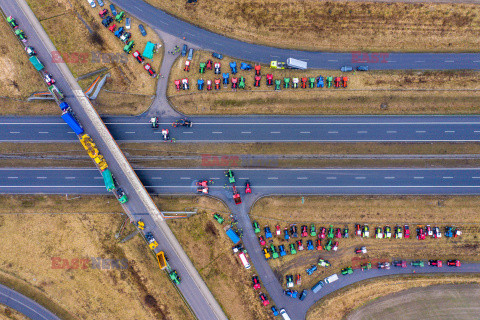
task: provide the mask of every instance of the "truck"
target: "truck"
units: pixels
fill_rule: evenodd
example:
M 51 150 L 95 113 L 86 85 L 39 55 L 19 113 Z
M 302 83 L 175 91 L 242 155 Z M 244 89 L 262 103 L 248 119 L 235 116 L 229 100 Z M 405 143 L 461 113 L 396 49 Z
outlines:
M 251 266 L 250 265 L 248 262 L 248 261 L 244 253 L 242 251 L 239 255 L 239 257 L 242 263 L 246 269 L 250 269 Z
M 322 289 L 324 285 L 324 282 L 321 280 L 315 284 L 312 288 L 313 293 L 316 293 Z
M 45 68 L 44 67 L 43 65 L 36 56 L 32 56 L 29 58 L 29 62 L 30 61 L 37 71 L 40 71 Z
M 303 69 L 301 70 L 307 69 L 307 62 L 292 58 L 288 58 L 286 64 L 288 68 L 295 69 Z
M 75 133 L 75 134 L 79 135 L 84 133 L 84 131 L 82 127 L 77 120 L 70 111 L 68 111 L 68 110 L 64 112 L 61 117 L 69 126 Z
M 110 170 L 108 169 L 107 169 L 103 171 L 102 174 L 107 191 L 113 191 L 115 188 L 113 177 Z
M 64 98 L 64 97 L 63 93 L 53 84 L 49 86 L 48 89 L 54 98 L 57 103 L 59 105 Z
M 226 232 L 227 236 L 231 239 L 234 244 L 238 244 L 240 242 L 240 238 L 239 237 L 233 229 L 229 228 Z
M 332 275 L 328 277 L 327 277 L 323 280 L 325 284 L 328 284 L 338 280 L 339 279 L 337 274 L 334 274 Z

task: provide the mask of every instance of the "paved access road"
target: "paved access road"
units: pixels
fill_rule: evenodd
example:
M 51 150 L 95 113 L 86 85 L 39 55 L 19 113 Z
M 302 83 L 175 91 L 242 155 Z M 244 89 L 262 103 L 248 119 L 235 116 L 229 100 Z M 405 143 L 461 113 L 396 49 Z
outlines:
M 29 298 L 5 286 L 0 284 L 0 303 L 18 311 L 26 316 L 30 319 L 35 320 L 60 320 L 60 318 L 36 302 Z
M 176 142 L 439 142 L 443 141 L 454 142 L 480 142 L 480 116 L 307 116 L 279 116 L 207 117 L 189 117 L 193 122 L 193 127 L 172 127 L 173 118 L 162 119 L 158 129 L 152 129 L 146 116 L 136 117 L 104 117 L 103 119 L 115 140 L 126 142 L 162 141 L 161 128 L 168 128 Z M 76 136 L 60 117 L 0 117 L 0 133 L 1 141 L 31 141 L 76 141 Z
M 129 13 L 153 27 L 180 38 L 186 37 L 188 42 L 205 49 L 219 52 L 237 58 L 249 61 L 256 61 L 269 64 L 271 60 L 286 61 L 287 58 L 291 57 L 307 61 L 309 68 L 338 69 L 343 65 L 361 65 L 357 63 L 352 64 L 352 53 L 309 52 L 269 47 L 243 42 L 222 36 L 203 29 L 176 18 L 140 0 L 113 0 L 113 2 Z M 390 53 L 383 63 L 360 63 L 364 65 L 369 65 L 371 70 L 393 69 L 478 69 L 480 65 L 480 53 Z

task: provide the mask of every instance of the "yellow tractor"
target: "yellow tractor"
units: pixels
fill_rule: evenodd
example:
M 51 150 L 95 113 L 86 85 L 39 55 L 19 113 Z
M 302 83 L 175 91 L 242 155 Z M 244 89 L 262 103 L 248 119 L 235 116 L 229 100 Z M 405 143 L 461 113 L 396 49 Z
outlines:
M 270 64 L 270 68 L 275 69 L 285 69 L 286 65 L 286 63 L 285 62 L 271 61 Z

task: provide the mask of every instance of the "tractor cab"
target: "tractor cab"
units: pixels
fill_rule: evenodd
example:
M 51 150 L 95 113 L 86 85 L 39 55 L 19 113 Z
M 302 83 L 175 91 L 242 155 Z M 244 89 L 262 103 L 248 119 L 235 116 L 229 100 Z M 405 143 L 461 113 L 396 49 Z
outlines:
M 236 188 L 233 184 L 233 199 L 236 205 L 238 205 L 242 203 L 240 195 L 236 189 Z
M 275 69 L 285 69 L 286 65 L 286 63 L 285 62 L 271 61 L 270 64 L 270 68 Z
M 252 193 L 250 185 L 251 184 L 247 181 L 246 183 L 245 192 L 245 193 L 249 194 L 247 193 Z
M 153 117 L 150 119 L 150 123 L 153 129 L 158 128 L 158 117 Z
M 162 129 L 162 134 L 164 142 L 165 141 L 170 140 L 169 130 L 167 129 Z

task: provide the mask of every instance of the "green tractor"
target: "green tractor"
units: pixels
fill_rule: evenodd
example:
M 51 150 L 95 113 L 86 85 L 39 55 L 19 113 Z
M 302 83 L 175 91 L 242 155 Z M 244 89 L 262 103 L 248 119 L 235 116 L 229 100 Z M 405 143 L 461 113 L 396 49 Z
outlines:
M 310 77 L 309 80 L 309 88 L 315 88 L 315 79 L 314 77 Z
M 240 77 L 240 79 L 239 83 L 238 88 L 243 89 L 245 89 L 245 79 L 244 77 Z
M 417 260 L 419 261 L 412 261 L 411 264 L 412 266 L 417 267 L 424 267 L 424 262 L 422 261 Z
M 333 77 L 332 76 L 328 76 L 326 79 L 327 83 L 327 88 L 331 88 L 332 86 L 333 81 Z
M 22 31 L 24 30 L 17 29 L 16 31 L 15 29 L 15 34 L 18 38 L 20 40 L 23 42 L 26 42 L 27 40 L 27 38 L 24 32 Z
M 130 41 L 125 45 L 123 50 L 124 50 L 125 53 L 130 54 L 135 45 L 133 40 Z
M 121 22 L 123 19 L 124 15 L 124 11 L 122 11 L 115 16 L 115 20 L 118 22 Z
M 253 221 L 253 226 L 255 234 L 256 234 L 261 232 L 261 230 L 259 226 L 257 221 Z
M 277 80 L 279 79 L 275 80 L 275 89 L 276 91 L 280 91 L 281 89 L 281 80 Z
M 331 251 L 332 247 L 332 240 L 330 240 L 332 239 L 328 240 L 326 246 L 325 244 L 324 248 L 326 251 Z
M 202 62 L 202 63 L 199 64 L 199 70 L 200 74 L 206 73 L 205 72 L 206 64 Z
M 372 268 L 372 264 L 369 262 L 366 263 L 362 265 L 361 266 L 362 271 L 366 270 L 370 270 Z
M 311 237 L 315 237 L 317 235 L 316 231 L 315 226 L 314 224 L 311 224 L 310 235 Z
M 275 247 L 272 243 L 271 245 L 270 250 L 272 254 L 273 259 L 277 259 L 279 256 L 278 252 L 277 252 Z
M 290 243 L 290 253 L 293 255 L 295 255 L 297 252 L 295 248 L 295 243 Z
M 318 265 L 326 268 L 331 266 L 330 262 L 327 260 L 326 260 L 319 258 Z
M 286 78 L 282 79 L 284 80 L 284 88 L 289 88 L 290 84 L 290 78 Z
M 224 218 L 222 218 L 219 214 L 215 213 L 213 216 L 216 221 L 220 224 L 223 224 L 224 220 Z
M 342 275 L 346 275 L 354 273 L 353 272 L 353 270 L 351 266 L 349 267 L 343 268 L 341 271 Z
M 328 231 L 328 237 L 329 239 L 333 239 L 334 237 L 334 230 L 333 225 L 330 225 L 330 227 Z
M 8 16 L 10 17 L 7 17 L 7 21 L 13 29 L 19 28 L 18 27 L 18 25 L 15 20 L 12 16 Z
M 171 281 L 177 285 L 179 285 L 181 280 L 180 276 L 177 274 L 176 270 L 173 270 L 169 271 L 169 277 Z
M 231 184 L 235 183 L 235 180 L 233 172 L 232 172 L 230 168 L 226 173 L 227 178 L 228 176 L 229 182 L 229 183 L 233 183 Z

